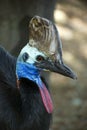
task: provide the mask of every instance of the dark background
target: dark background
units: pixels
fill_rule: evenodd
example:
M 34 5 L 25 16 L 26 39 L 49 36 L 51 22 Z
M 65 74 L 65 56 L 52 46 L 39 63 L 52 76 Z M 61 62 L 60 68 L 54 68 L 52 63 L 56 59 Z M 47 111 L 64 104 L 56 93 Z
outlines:
M 77 73 L 78 77 L 79 78 L 75 81 L 73 80 L 54 73 L 51 73 L 49 77 L 49 84 L 51 88 L 54 104 L 53 125 L 52 123 L 51 129 L 54 130 L 87 130 L 87 68 L 87 15 L 87 1 L 85 0 L 1 0 L 0 3 L 0 44 L 2 45 L 10 52 L 14 55 L 17 55 L 22 47 L 28 42 L 29 36 L 28 31 L 29 33 L 28 27 L 30 19 L 35 15 L 38 15 L 47 18 L 51 20 L 55 23 L 59 30 L 63 45 L 63 58 L 66 64 L 67 64 Z

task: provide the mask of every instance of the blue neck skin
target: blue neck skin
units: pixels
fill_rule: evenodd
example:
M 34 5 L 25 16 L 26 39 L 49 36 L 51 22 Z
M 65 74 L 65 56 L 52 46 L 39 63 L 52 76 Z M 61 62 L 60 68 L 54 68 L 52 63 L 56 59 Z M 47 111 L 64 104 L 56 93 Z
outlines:
M 45 85 L 42 81 L 40 77 L 40 70 L 37 68 L 32 64 L 22 62 L 18 62 L 17 60 L 16 70 L 16 74 L 19 81 L 20 78 L 24 78 L 23 77 L 28 79 L 36 83 L 39 88 L 39 89 L 42 99 L 44 106 L 45 107 L 47 112 L 50 113 L 52 113 L 53 109 L 53 106 L 51 98 L 49 93 Z
M 17 61 L 16 68 L 16 73 L 18 80 L 21 78 L 26 78 L 34 82 L 39 86 L 37 87 L 43 87 L 43 85 L 42 81 L 40 77 L 40 70 L 37 68 L 32 64 L 21 62 Z

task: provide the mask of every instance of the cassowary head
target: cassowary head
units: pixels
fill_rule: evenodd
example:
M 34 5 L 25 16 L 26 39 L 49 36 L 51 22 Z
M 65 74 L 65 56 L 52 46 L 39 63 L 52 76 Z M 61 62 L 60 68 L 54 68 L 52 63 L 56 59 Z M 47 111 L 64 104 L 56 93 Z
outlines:
M 33 48 L 30 50 L 32 51 L 36 49 L 38 53 L 39 54 L 37 54 L 32 58 L 36 58 L 33 60 L 35 60 L 34 62 L 35 66 L 36 66 L 45 70 L 49 70 L 54 72 L 59 73 L 65 76 L 67 76 L 74 79 L 76 78 L 76 76 L 72 70 L 67 66 L 63 63 L 62 56 L 62 45 L 57 28 L 56 27 L 52 22 L 44 18 L 37 16 L 36 16 L 32 18 L 29 25 L 29 42 L 27 46 L 29 45 L 29 48 Z M 31 55 L 33 56 L 33 54 Z
M 63 63 L 62 56 L 62 45 L 57 28 L 56 27 L 52 22 L 44 18 L 37 16 L 36 16 L 32 18 L 29 24 L 29 42 L 21 51 L 18 57 L 16 71 L 19 80 L 22 77 L 27 78 L 30 80 L 35 81 L 38 86 L 40 90 L 41 96 L 45 107 L 49 114 L 50 113 L 52 112 L 52 104 L 48 91 L 47 91 L 45 86 L 41 80 L 40 77 L 40 71 L 43 70 L 45 71 L 46 70 L 52 71 L 63 75 L 71 78 L 76 79 L 76 76 L 74 72 L 67 66 Z

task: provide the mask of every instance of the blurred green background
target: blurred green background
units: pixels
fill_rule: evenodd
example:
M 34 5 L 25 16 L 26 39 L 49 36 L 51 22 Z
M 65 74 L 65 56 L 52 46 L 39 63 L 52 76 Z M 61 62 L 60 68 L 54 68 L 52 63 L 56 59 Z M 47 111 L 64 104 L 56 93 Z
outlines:
M 28 26 L 29 22 L 31 18 L 35 15 L 39 15 L 43 17 L 47 18 L 51 20 L 55 23 L 58 28 L 62 42 L 63 46 L 63 58 L 66 64 L 67 64 L 76 72 L 78 76 L 78 80 L 73 80 L 54 73 L 49 74 L 49 84 L 51 87 L 52 96 L 53 96 L 54 107 L 53 122 L 51 128 L 53 130 L 87 130 L 87 69 L 86 71 L 87 63 L 87 1 L 85 0 L 36 0 L 38 1 L 32 0 L 1 0 L 0 3 L 0 44 L 3 46 L 10 52 L 14 55 L 17 55 L 22 47 L 28 42 L 29 37 L 28 31 L 29 33 Z

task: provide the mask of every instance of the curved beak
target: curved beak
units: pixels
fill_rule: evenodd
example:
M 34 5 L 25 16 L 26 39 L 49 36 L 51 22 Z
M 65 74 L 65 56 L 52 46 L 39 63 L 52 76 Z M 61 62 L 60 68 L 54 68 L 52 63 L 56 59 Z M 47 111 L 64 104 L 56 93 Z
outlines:
M 66 65 L 62 62 L 61 63 L 59 62 L 53 62 L 52 60 L 46 59 L 48 60 L 45 60 L 39 63 L 35 63 L 35 66 L 44 70 L 47 70 L 58 73 L 65 76 L 69 77 L 73 79 L 77 79 L 77 77 L 75 73 Z

